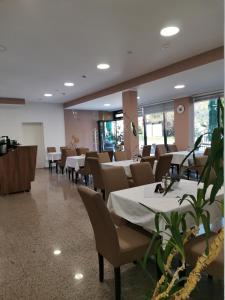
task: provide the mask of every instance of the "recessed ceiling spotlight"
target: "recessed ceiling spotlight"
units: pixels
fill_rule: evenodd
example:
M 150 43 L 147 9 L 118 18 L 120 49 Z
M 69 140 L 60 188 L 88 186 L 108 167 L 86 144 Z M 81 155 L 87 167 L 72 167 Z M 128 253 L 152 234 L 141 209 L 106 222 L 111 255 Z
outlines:
M 5 52 L 7 49 L 4 45 L 0 45 L 0 52 Z
M 176 89 L 182 89 L 186 86 L 183 84 L 179 84 L 173 87 Z
M 82 78 L 87 78 L 87 76 L 86 75 L 82 75 Z
M 163 28 L 160 32 L 160 35 L 164 37 L 168 37 L 176 35 L 180 30 L 178 27 L 174 26 L 171 26 Z
M 55 256 L 57 256 L 61 254 L 61 250 L 57 249 L 55 250 L 53 251 L 55 252 L 53 252 Z
M 140 96 L 137 96 L 138 101 L 140 98 Z
M 105 70 L 110 68 L 110 65 L 106 63 L 100 63 L 102 64 L 98 64 L 97 67 L 97 68 L 101 70 Z
M 74 85 L 74 83 L 72 82 L 66 82 L 65 81 L 64 86 L 69 87 L 75 86 Z
M 52 97 L 54 95 L 50 93 L 45 93 L 44 96 L 47 97 Z
M 128 54 L 133 54 L 133 51 L 132 50 L 128 50 L 127 53 Z
M 76 280 L 80 280 L 83 279 L 83 274 L 81 273 L 76 273 L 74 277 Z
M 111 104 L 107 103 L 105 103 L 104 106 L 107 107 L 111 106 Z

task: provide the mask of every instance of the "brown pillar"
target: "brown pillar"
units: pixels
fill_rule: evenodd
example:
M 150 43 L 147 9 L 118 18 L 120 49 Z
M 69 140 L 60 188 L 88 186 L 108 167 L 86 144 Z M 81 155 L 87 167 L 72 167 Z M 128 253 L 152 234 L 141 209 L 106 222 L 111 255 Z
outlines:
M 123 116 L 124 122 L 124 141 L 125 151 L 127 151 L 130 159 L 133 155 L 137 155 L 139 151 L 138 129 L 138 119 L 137 98 L 137 92 L 135 91 L 127 91 L 122 93 L 123 110 L 124 118 Z M 136 137 L 135 134 L 135 130 L 136 132 Z
M 178 99 L 174 100 L 174 119 L 175 139 L 175 143 L 177 146 L 179 151 L 180 150 L 187 150 L 187 148 L 192 147 L 193 143 L 194 127 L 193 101 L 191 97 L 184 97 L 186 98 Z M 182 106 L 184 109 L 183 113 L 182 111 Z

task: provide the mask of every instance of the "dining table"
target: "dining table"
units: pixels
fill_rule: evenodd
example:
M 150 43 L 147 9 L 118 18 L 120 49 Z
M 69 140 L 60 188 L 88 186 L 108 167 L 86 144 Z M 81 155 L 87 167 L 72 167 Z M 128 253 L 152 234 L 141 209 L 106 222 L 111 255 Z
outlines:
M 155 213 L 162 212 L 168 216 L 175 211 L 182 213 L 189 211 L 193 211 L 192 207 L 188 201 L 184 201 L 181 205 L 178 200 L 185 194 L 191 194 L 195 196 L 197 195 L 198 182 L 187 180 L 180 180 L 176 187 L 173 187 L 166 195 L 155 192 L 156 183 L 145 185 L 113 192 L 110 193 L 108 199 L 107 206 L 109 210 L 115 213 L 119 216 L 134 224 L 142 227 L 149 232 L 153 232 L 156 230 L 155 225 Z M 221 188 L 216 196 L 216 201 L 212 205 L 208 205 L 204 208 L 210 213 L 210 219 L 213 231 L 217 231 L 221 227 L 222 217 L 222 211 L 220 201 L 222 201 L 224 196 L 224 188 Z M 165 222 L 163 218 L 160 218 L 159 226 L 162 231 L 161 236 L 166 242 L 168 238 L 168 233 L 165 227 Z M 187 213 L 186 218 L 187 226 L 191 227 L 194 225 L 194 221 L 191 215 Z M 209 187 L 206 194 L 206 200 L 209 196 L 211 187 Z
M 47 160 L 52 162 L 57 161 L 61 159 L 61 152 L 48 152 L 47 155 Z
M 85 163 L 85 155 L 82 155 L 78 156 L 68 156 L 66 159 L 65 167 L 68 168 L 74 169 L 76 172 L 81 168 L 79 167 L 83 167 Z
M 172 159 L 171 164 L 179 165 L 180 166 L 182 162 L 189 153 L 191 151 L 179 151 L 175 152 L 172 152 L 168 153 L 173 155 Z M 193 161 L 193 154 L 191 154 L 188 159 L 184 162 L 183 166 L 188 167 Z M 195 153 L 196 156 L 202 155 L 200 154 L 203 154 L 197 151 Z
M 123 167 L 125 172 L 126 176 L 130 178 L 131 177 L 132 177 L 131 171 L 130 169 L 130 165 L 133 164 L 141 162 L 136 160 L 135 161 L 133 160 L 122 160 L 120 161 L 115 161 L 111 162 L 101 163 L 101 167 L 104 169 L 110 168 L 113 167 Z

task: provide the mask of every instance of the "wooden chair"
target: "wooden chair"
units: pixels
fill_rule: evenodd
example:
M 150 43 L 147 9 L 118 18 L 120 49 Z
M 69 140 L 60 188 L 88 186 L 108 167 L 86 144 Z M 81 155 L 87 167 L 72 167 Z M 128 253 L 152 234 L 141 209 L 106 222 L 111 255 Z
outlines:
M 160 156 L 159 157 L 158 162 L 156 167 L 155 176 L 155 182 L 160 182 L 162 181 L 162 177 L 169 173 L 170 167 L 170 166 L 172 159 L 173 155 L 171 154 L 165 154 Z
M 47 153 L 57 152 L 56 151 L 56 147 L 47 147 Z
M 114 151 L 108 150 L 110 151 L 103 151 L 104 154 L 104 152 L 108 153 L 110 160 L 111 161 L 113 161 Z
M 144 145 L 142 152 L 142 157 L 145 157 L 150 156 L 151 152 L 151 145 Z
M 206 247 L 206 238 L 204 234 L 201 235 L 193 238 L 185 245 L 185 255 L 187 264 L 193 267 L 194 267 L 196 263 L 199 256 L 203 255 L 204 252 Z M 215 260 L 207 267 L 206 271 L 209 275 L 223 280 L 224 278 L 224 246 L 221 251 Z M 215 239 L 216 235 L 215 233 L 211 233 L 209 239 L 209 244 L 211 244 L 214 239 Z
M 105 192 L 106 198 L 107 200 L 110 193 L 111 192 L 115 191 L 129 188 L 127 177 L 126 175 L 123 167 L 110 167 L 112 168 L 102 169 L 102 174 Z
M 196 156 L 192 163 L 188 168 L 187 166 L 187 178 L 190 179 L 190 175 L 192 171 L 193 172 L 196 174 L 197 180 L 201 175 L 208 158 L 208 156 L 204 155 L 201 156 Z
M 114 157 L 116 161 L 118 161 L 127 160 L 128 158 L 127 152 L 125 151 L 117 151 L 115 152 L 114 153 Z
M 98 153 L 99 162 L 102 163 L 111 162 L 108 152 L 101 152 L 103 153 Z
M 155 156 L 157 160 L 160 158 L 158 157 L 167 153 L 167 150 L 164 144 L 158 144 L 160 145 L 156 145 L 155 152 Z
M 142 157 L 140 162 L 146 162 L 150 163 L 150 164 L 153 170 L 155 159 L 156 161 L 156 157 L 154 156 L 145 156 L 147 157 Z
M 89 148 L 83 148 L 85 147 L 81 148 L 76 148 L 77 154 L 79 156 L 83 154 L 84 156 L 88 151 L 89 153 Z
M 97 154 L 98 155 L 96 151 L 90 151 L 85 154 L 85 160 L 84 167 L 80 167 L 80 168 L 76 174 L 76 181 L 75 181 L 77 185 L 77 183 L 79 175 L 80 174 L 83 179 L 84 177 L 85 183 L 85 185 L 88 185 L 89 180 L 89 176 L 91 173 L 90 166 L 89 168 L 88 158 L 93 157 L 97 158 Z
M 102 170 L 101 166 L 99 162 L 99 159 L 95 157 L 90 157 L 87 159 L 90 170 L 90 172 L 93 178 L 93 183 L 94 189 L 96 192 L 99 188 L 100 189 L 103 195 L 104 200 L 105 198 L 105 192 L 103 178 L 102 174 Z
M 141 163 L 131 164 L 130 167 L 131 172 L 133 181 L 134 182 L 134 186 L 139 186 L 148 184 L 156 182 L 155 181 L 155 180 L 151 165 L 147 162 L 143 162 Z
M 150 240 L 147 236 L 126 226 L 120 226 L 116 228 L 114 225 L 109 212 L 100 194 L 86 187 L 80 186 L 78 190 L 86 209 L 90 219 L 95 237 L 96 249 L 98 253 L 99 267 L 99 278 L 100 282 L 104 282 L 104 258 L 110 262 L 114 268 L 115 282 L 115 300 L 121 300 L 121 284 L 120 267 L 125 264 L 138 260 L 144 257 L 148 246 L 149 246 Z
M 168 152 L 177 152 L 178 150 L 177 146 L 174 144 L 170 144 L 172 145 L 168 145 Z
M 56 167 L 56 171 L 58 174 L 58 167 L 60 167 L 62 175 L 64 172 L 65 165 L 66 161 L 66 158 L 69 156 L 75 156 L 76 154 L 76 150 L 74 150 L 66 148 L 67 149 L 62 149 L 62 153 L 61 160 L 57 161 Z

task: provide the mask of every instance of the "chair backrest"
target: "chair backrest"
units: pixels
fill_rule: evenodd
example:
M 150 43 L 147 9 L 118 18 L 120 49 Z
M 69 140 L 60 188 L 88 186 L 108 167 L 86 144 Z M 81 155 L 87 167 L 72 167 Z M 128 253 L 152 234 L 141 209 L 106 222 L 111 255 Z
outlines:
M 47 147 L 47 153 L 54 152 L 56 152 L 56 147 Z
M 150 164 L 153 170 L 154 162 L 156 159 L 156 157 L 154 156 L 145 156 L 147 157 L 143 157 L 141 158 L 141 162 L 146 162 L 150 163 Z
M 108 152 L 101 152 L 103 153 L 98 153 L 99 162 L 102 163 L 111 162 Z
M 142 152 L 142 157 L 150 156 L 151 150 L 151 145 L 144 145 Z
M 118 161 L 127 160 L 128 158 L 128 156 L 126 151 L 116 151 L 115 153 L 114 151 L 114 156 L 116 161 Z
M 87 175 L 91 173 L 90 168 L 88 162 L 88 158 L 92 157 L 96 157 L 97 158 L 98 156 L 97 151 L 89 151 L 91 152 L 87 152 L 85 155 L 84 171 L 85 174 Z
M 104 185 L 102 175 L 102 169 L 100 164 L 98 158 L 94 157 L 88 157 L 87 159 L 88 165 L 90 169 L 90 173 L 92 174 L 93 178 L 93 183 L 95 188 L 100 188 L 98 189 L 104 190 Z
M 102 152 L 107 152 L 110 158 L 110 161 L 113 161 L 114 151 L 110 150 L 106 151 L 104 151 Z
M 211 147 L 207 147 L 205 150 L 203 155 L 205 155 L 209 156 L 211 152 Z
M 167 153 L 167 150 L 164 144 L 158 144 L 160 145 L 156 145 L 155 151 L 155 155 L 157 160 L 160 158 L 158 157 Z
M 71 149 L 69 147 L 65 146 L 61 146 L 60 149 L 61 153 L 63 151 L 61 150 L 67 149 Z
M 105 257 L 111 257 L 115 255 L 119 254 L 119 247 L 118 236 L 115 227 L 113 223 L 109 212 L 102 198 L 101 194 L 83 186 L 78 187 L 78 191 L 84 204 L 90 219 L 95 236 L 96 248 L 99 253 Z
M 85 155 L 88 151 L 89 153 L 89 148 L 85 148 L 84 147 L 80 148 L 76 148 L 77 154 L 79 156 L 83 154 Z
M 151 165 L 147 162 L 145 162 L 141 163 L 131 164 L 130 167 L 131 172 L 133 181 L 134 181 L 134 186 L 138 186 L 148 184 L 155 182 L 155 180 L 152 169 Z
M 128 180 L 123 167 L 110 167 L 112 168 L 102 169 L 102 174 L 105 191 L 105 199 L 107 200 L 110 193 L 111 192 L 115 191 L 129 188 Z
M 155 176 L 155 182 L 158 182 L 162 181 L 162 177 L 166 175 L 169 171 L 173 155 L 171 154 L 165 154 L 160 156 L 159 157 L 158 162 L 156 167 Z
M 76 156 L 77 154 L 76 149 L 64 149 L 66 154 L 66 157 L 71 156 Z
M 172 145 L 168 145 L 168 148 L 169 152 L 177 152 L 178 150 L 177 146 L 174 144 L 170 144 Z

